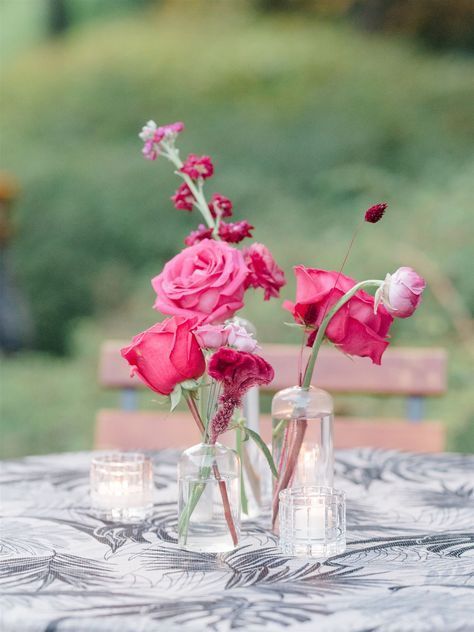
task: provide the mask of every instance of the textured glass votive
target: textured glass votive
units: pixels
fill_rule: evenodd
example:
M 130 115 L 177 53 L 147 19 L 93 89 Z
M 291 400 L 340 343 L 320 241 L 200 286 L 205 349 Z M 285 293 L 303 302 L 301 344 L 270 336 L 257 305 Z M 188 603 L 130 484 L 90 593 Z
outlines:
M 152 464 L 149 458 L 139 453 L 111 453 L 94 457 L 91 464 L 90 477 L 91 503 L 92 510 L 96 516 L 104 520 L 116 522 L 135 522 L 140 521 L 147 517 L 151 512 L 153 505 L 152 495 L 153 491 L 153 475 Z
M 304 557 L 327 558 L 344 552 L 346 545 L 345 534 L 346 530 L 345 521 L 345 492 L 329 487 L 312 486 L 311 485 L 288 488 L 280 492 L 280 548 L 284 554 Z

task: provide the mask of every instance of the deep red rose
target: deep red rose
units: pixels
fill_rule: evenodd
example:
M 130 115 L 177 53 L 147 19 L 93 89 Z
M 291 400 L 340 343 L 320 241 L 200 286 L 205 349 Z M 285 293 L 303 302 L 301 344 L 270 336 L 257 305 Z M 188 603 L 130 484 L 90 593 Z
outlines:
M 264 300 L 268 300 L 272 297 L 278 297 L 280 289 L 286 284 L 285 276 L 283 271 L 276 263 L 271 253 L 265 245 L 258 243 L 253 243 L 250 247 L 243 250 L 244 259 L 250 272 L 247 281 L 247 287 L 264 288 Z
M 205 371 L 205 359 L 192 330 L 196 325 L 196 319 L 188 319 L 178 316 L 173 316 L 155 325 L 134 337 L 130 345 L 121 350 L 121 354 L 131 366 L 131 375 L 135 375 L 151 389 L 163 395 L 169 395 L 177 384 L 186 380 L 200 377 Z
M 376 313 L 374 313 L 375 298 L 363 290 L 359 290 L 332 318 L 326 330 L 326 337 L 345 353 L 363 357 L 370 357 L 375 364 L 380 364 L 382 355 L 389 343 L 386 339 L 393 319 L 384 306 L 379 306 Z M 350 289 L 356 284 L 355 280 L 342 274 L 335 272 L 297 266 L 294 268 L 297 281 L 296 303 L 285 301 L 283 307 L 291 312 L 296 321 L 317 329 L 330 308 Z M 315 334 L 310 337 L 309 344 L 313 345 Z

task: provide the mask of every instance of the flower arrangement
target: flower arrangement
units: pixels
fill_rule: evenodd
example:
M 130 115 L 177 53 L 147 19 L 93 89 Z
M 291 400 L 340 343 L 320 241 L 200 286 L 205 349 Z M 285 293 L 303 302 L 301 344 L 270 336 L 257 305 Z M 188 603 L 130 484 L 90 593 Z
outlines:
M 151 280 L 156 296 L 154 308 L 168 317 L 133 338 L 131 344 L 120 351 L 135 375 L 154 391 L 169 398 L 172 410 L 184 398 L 201 433 L 203 443 L 212 445 L 231 427 L 237 428 L 258 444 L 274 471 L 270 452 L 257 433 L 246 427 L 238 412 L 242 405 L 242 398 L 251 387 L 269 383 L 273 378 L 273 369 L 257 352 L 259 343 L 233 317 L 244 305 L 245 295 L 249 288 L 263 289 L 265 301 L 277 296 L 285 281 L 284 274 L 265 245 L 255 242 L 240 251 L 235 245 L 252 236 L 253 226 L 246 220 L 233 222 L 227 221 L 233 214 L 233 201 L 219 193 L 214 193 L 208 202 L 204 192 L 204 184 L 214 176 L 214 165 L 210 156 L 191 154 L 182 162 L 176 142 L 185 125 L 179 122 L 161 127 L 149 120 L 139 135 L 144 142 L 143 155 L 154 162 L 159 156 L 170 161 L 182 182 L 171 199 L 176 209 L 190 212 L 197 210 L 204 221 L 184 239 L 185 248 L 168 262 L 160 273 Z M 228 525 L 235 542 L 235 530 L 224 484 L 221 490 Z M 196 486 L 190 506 L 180 525 L 180 530 L 186 529 L 190 514 L 202 491 Z
M 358 231 L 364 222 L 374 224 L 381 220 L 388 205 L 382 202 L 371 207 L 365 213 L 364 220 L 355 231 L 339 271 L 329 271 L 297 265 L 294 269 L 297 285 L 295 302 L 285 301 L 283 307 L 291 313 L 295 322 L 304 332 L 300 356 L 299 387 L 303 392 L 310 390 L 319 349 L 325 339 L 349 356 L 369 357 L 374 364 L 381 364 L 382 356 L 389 343 L 389 330 L 395 318 L 406 318 L 412 315 L 420 303 L 425 286 L 425 280 L 410 267 L 401 267 L 392 274 L 387 274 L 384 280 L 369 280 L 358 282 L 342 273 Z M 274 490 L 273 505 L 273 526 L 278 516 L 279 495 L 292 481 L 307 427 L 303 406 L 294 411 L 294 417 L 299 423 L 294 427 L 279 428 L 285 435 L 279 461 L 277 465 L 278 477 Z M 311 348 L 306 367 L 302 369 L 303 350 L 305 345 Z M 377 288 L 374 296 L 365 291 L 369 288 Z

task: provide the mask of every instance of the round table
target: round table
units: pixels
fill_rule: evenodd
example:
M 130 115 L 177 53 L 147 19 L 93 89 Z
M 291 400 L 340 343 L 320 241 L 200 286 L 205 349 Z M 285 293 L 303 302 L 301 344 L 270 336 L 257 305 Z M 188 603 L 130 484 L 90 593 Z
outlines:
M 322 562 L 281 556 L 274 536 L 257 522 L 245 523 L 241 543 L 235 551 L 218 555 L 178 550 L 174 538 L 176 519 L 176 452 L 166 451 L 154 454 L 156 495 L 153 516 L 142 524 L 130 525 L 104 523 L 90 514 L 88 473 L 92 452 L 31 457 L 2 462 L 0 483 L 2 511 L 0 573 L 2 630 L 24 632 L 121 632 L 229 630 L 261 631 L 356 632 L 442 632 L 474 630 L 474 594 L 472 581 L 474 566 L 474 456 L 454 454 L 414 454 L 368 449 L 340 451 L 336 456 L 336 484 L 347 492 L 347 552 Z

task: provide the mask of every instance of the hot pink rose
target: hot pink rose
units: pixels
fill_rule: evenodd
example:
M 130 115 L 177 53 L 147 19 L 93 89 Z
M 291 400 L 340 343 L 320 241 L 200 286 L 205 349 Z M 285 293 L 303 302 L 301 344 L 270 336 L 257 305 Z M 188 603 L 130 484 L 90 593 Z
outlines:
M 370 358 L 376 364 L 380 364 L 382 355 L 389 343 L 386 339 L 393 318 L 382 305 L 374 314 L 375 298 L 361 289 L 332 318 L 326 330 L 326 337 L 347 354 Z M 284 308 L 292 312 L 295 320 L 317 329 L 330 308 L 350 289 L 356 284 L 355 280 L 342 274 L 336 272 L 295 266 L 295 273 L 297 281 L 296 303 L 284 302 Z M 310 339 L 310 345 L 314 340 L 314 334 Z
M 401 267 L 395 271 L 392 275 L 387 274 L 385 281 L 377 293 L 385 306 L 391 315 L 400 318 L 406 318 L 412 315 L 420 303 L 426 284 L 424 280 L 416 271 L 409 267 Z
M 121 350 L 121 354 L 132 367 L 131 375 L 135 375 L 151 389 L 163 395 L 169 395 L 177 384 L 186 380 L 199 378 L 205 372 L 205 359 L 192 330 L 196 324 L 196 320 L 180 317 L 171 317 L 155 325 L 134 337 L 131 344 Z
M 256 288 L 263 288 L 265 292 L 264 296 L 264 300 L 268 300 L 272 297 L 279 297 L 279 291 L 286 283 L 284 272 L 276 263 L 271 253 L 267 247 L 260 243 L 254 243 L 248 248 L 244 249 L 244 258 L 250 272 L 249 276 L 247 280 L 247 285 Z
M 161 273 L 152 280 L 152 285 L 157 295 L 154 308 L 166 314 L 197 318 L 199 324 L 221 322 L 233 316 L 235 312 L 243 307 L 243 298 L 248 270 L 240 251 L 223 242 L 206 239 L 181 252 L 168 262 Z
M 207 349 L 217 349 L 227 344 L 229 332 L 228 328 L 223 325 L 210 325 L 208 324 L 197 327 L 194 331 L 195 336 L 200 346 Z

